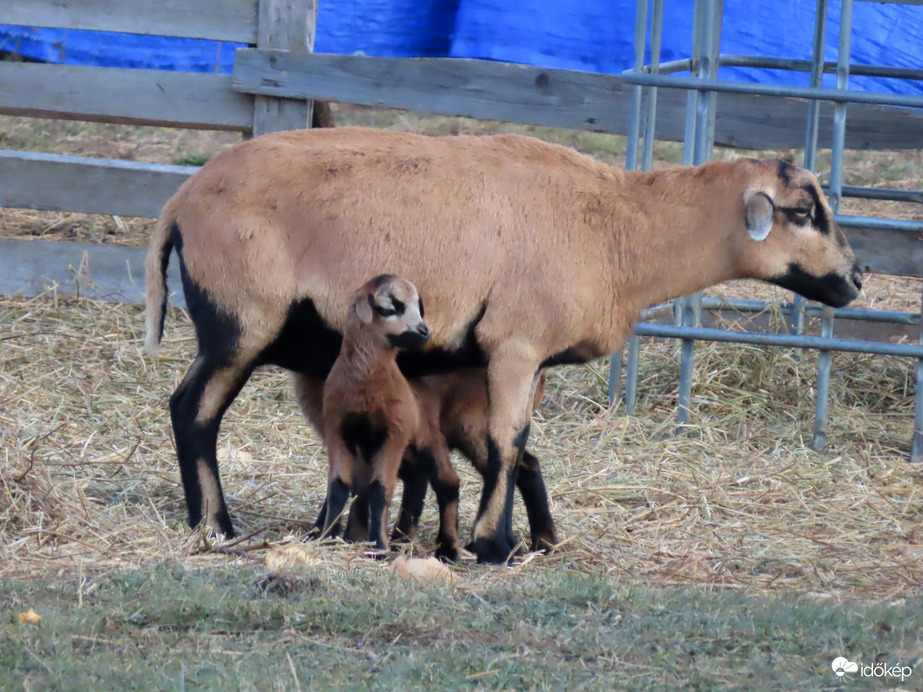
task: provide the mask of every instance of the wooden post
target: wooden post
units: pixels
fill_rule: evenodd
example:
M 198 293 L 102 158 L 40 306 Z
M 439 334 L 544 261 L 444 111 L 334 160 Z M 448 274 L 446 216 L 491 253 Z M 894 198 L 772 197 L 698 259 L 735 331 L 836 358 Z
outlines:
M 313 52 L 316 22 L 317 0 L 259 0 L 259 13 L 257 39 L 257 48 L 288 50 L 294 52 Z M 276 131 L 308 128 L 312 123 L 313 101 L 298 100 L 263 96 L 257 96 L 254 103 L 253 136 Z

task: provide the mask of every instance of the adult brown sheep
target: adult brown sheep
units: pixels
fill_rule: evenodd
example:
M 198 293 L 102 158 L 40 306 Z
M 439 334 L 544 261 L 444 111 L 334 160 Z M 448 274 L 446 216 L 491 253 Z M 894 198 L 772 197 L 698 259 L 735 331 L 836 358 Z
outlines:
M 370 276 L 391 271 L 409 279 L 426 298 L 431 338 L 425 351 L 404 355 L 400 365 L 407 376 L 466 367 L 487 367 L 489 397 L 488 468 L 471 544 L 480 562 L 503 562 L 511 552 L 511 507 L 517 461 L 528 437 L 531 389 L 539 368 L 603 357 L 619 347 L 642 308 L 737 277 L 762 279 L 836 307 L 857 297 L 862 275 L 813 174 L 779 161 L 738 160 L 649 172 L 625 172 L 563 147 L 516 135 L 434 137 L 358 128 L 280 132 L 252 139 L 219 156 L 190 178 L 167 204 L 151 239 L 147 264 L 148 345 L 155 348 L 162 330 L 166 296 L 165 269 L 172 248 L 179 254 L 185 296 L 199 341 L 199 354 L 172 397 L 170 408 L 191 525 L 201 520 L 230 536 L 234 533 L 221 490 L 215 452 L 220 419 L 256 366 L 272 363 L 317 378 L 325 377 L 338 354 L 345 313 L 355 286 Z

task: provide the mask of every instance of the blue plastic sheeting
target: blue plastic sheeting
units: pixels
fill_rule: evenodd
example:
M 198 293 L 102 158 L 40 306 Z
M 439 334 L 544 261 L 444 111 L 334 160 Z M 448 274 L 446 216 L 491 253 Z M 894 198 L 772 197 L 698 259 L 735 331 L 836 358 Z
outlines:
M 597 72 L 618 73 L 634 65 L 635 2 L 628 0 L 582 0 L 578 2 L 545 2 L 538 9 L 534 0 L 460 0 L 451 55 L 464 58 L 481 58 Z M 782 3 L 772 0 L 725 1 L 721 53 L 811 59 L 816 0 L 797 0 Z M 851 63 L 923 68 L 923 7 L 855 2 L 853 12 Z M 665 0 L 662 61 L 691 57 L 692 46 L 692 0 Z M 809 74 L 738 68 L 722 68 L 721 78 L 758 82 L 809 86 Z M 850 77 L 850 88 L 908 93 L 923 93 L 921 81 L 859 77 Z M 825 60 L 836 61 L 841 3 L 834 1 L 829 4 Z M 836 86 L 833 75 L 825 77 L 825 86 Z
M 448 55 L 459 0 L 320 0 L 318 11 L 315 50 L 321 53 L 350 54 L 360 53 L 385 57 L 423 57 Z M 0 25 L 0 50 L 17 53 L 27 58 L 54 63 L 201 72 L 231 72 L 235 48 L 244 45 L 235 43 L 106 32 L 67 30 Z
M 557 0 L 319 0 L 316 52 L 397 57 L 453 56 L 467 58 L 483 58 L 548 67 L 615 73 L 633 66 L 633 33 L 635 9 L 634 0 L 583 0 L 574 3 Z M 207 41 L 110 33 L 0 26 L 0 50 L 15 51 L 29 58 L 59 63 L 197 71 L 231 71 L 235 44 Z M 726 54 L 743 54 L 810 59 L 816 0 L 795 0 L 783 3 L 772 0 L 725 0 L 721 51 Z M 923 64 L 923 7 L 856 2 L 853 11 L 852 63 L 920 68 Z M 665 0 L 663 61 L 690 57 L 692 0 Z M 724 67 L 721 77 L 766 83 L 808 85 L 808 74 Z M 923 82 L 851 76 L 850 88 L 923 94 Z M 835 61 L 841 4 L 832 0 L 829 10 L 825 59 Z M 834 86 L 833 75 L 826 76 L 825 85 Z

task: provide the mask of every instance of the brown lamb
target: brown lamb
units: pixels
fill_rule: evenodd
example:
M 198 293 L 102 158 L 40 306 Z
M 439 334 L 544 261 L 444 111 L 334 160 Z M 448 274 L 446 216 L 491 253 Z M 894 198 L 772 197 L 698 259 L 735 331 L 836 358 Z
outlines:
M 357 291 L 349 311 L 340 352 L 324 385 L 322 408 L 323 429 L 329 460 L 329 476 L 323 535 L 332 536 L 338 534 L 340 517 L 351 494 L 356 495 L 355 504 L 358 508 L 353 524 L 364 524 L 367 538 L 379 551 L 388 548 L 387 517 L 405 450 L 412 446 L 417 454 L 429 449 L 436 465 L 433 481 L 438 487 L 446 487 L 445 493 L 436 492 L 440 502 L 439 555 L 457 560 L 458 478 L 440 433 L 421 426 L 420 402 L 396 363 L 398 350 L 420 348 L 429 340 L 429 330 L 423 319 L 423 304 L 413 284 L 399 277 L 385 274 L 370 280 Z M 346 532 L 355 534 L 360 527 L 350 526 Z

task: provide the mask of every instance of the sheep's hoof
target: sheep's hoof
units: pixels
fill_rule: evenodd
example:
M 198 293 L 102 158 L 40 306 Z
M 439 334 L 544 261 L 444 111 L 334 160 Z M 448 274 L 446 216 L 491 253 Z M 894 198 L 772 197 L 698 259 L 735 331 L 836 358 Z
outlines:
M 468 545 L 468 550 L 474 553 L 477 557 L 478 564 L 506 564 L 516 555 L 521 551 L 517 544 L 510 542 L 508 538 L 493 537 L 491 538 L 478 538 Z
M 440 561 L 454 564 L 458 562 L 459 552 L 457 545 L 439 545 L 435 551 L 435 555 Z

